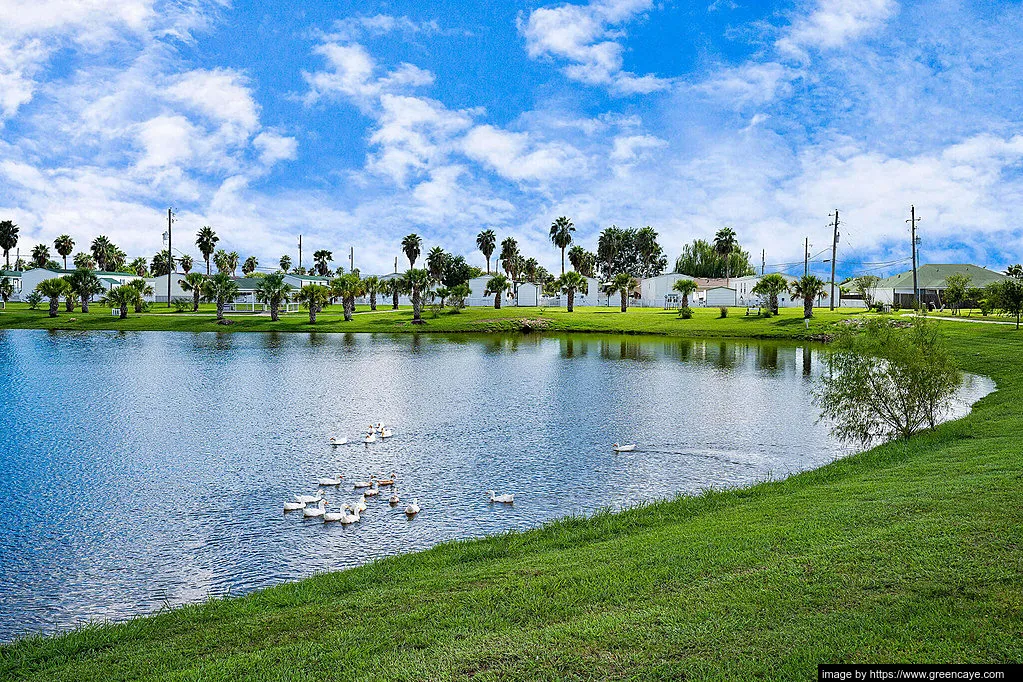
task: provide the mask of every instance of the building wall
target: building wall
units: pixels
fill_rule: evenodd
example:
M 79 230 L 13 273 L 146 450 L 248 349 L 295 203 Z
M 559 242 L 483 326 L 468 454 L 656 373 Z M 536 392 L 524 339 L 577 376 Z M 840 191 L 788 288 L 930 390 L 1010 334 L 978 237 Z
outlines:
M 736 305 L 736 293 L 735 289 L 723 287 L 716 287 L 707 290 L 705 296 L 705 304 L 707 307 L 728 306 L 732 306 Z

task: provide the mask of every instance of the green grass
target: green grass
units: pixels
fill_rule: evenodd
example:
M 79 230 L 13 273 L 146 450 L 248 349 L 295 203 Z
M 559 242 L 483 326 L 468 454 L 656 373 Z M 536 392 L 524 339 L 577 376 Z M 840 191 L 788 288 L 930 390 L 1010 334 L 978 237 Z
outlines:
M 1023 335 L 1006 326 L 941 323 L 965 369 L 995 378 L 1000 390 L 980 401 L 970 416 L 904 442 L 893 443 L 781 481 L 663 502 L 620 513 L 556 522 L 533 531 L 455 543 L 230 599 L 216 600 L 114 625 L 89 627 L 57 637 L 28 639 L 0 648 L 0 678 L 48 680 L 185 679 L 325 680 L 516 679 L 590 679 L 809 680 L 820 662 L 994 662 L 1023 660 L 1023 360 Z M 597 326 L 605 319 L 629 320 L 629 331 L 706 329 L 723 333 L 786 337 L 802 327 L 785 316 L 769 320 L 715 319 L 710 314 L 679 322 L 659 312 L 635 310 L 624 316 L 592 310 L 558 324 Z

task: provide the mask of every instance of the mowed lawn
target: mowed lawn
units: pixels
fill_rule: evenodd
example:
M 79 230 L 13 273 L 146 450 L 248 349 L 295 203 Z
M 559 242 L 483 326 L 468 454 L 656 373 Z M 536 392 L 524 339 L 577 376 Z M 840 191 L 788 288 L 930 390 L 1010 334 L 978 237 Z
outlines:
M 1000 389 L 978 403 L 972 415 L 905 442 L 893 443 L 781 481 L 654 504 L 625 512 L 557 522 L 533 531 L 456 543 L 231 599 L 217 600 L 115 625 L 90 627 L 53 638 L 31 638 L 0 648 L 0 678 L 48 680 L 322 680 L 569 679 L 810 680 L 821 662 L 995 662 L 1023 660 L 1023 335 L 1007 326 L 941 323 L 965 370 L 994 377 Z M 716 309 L 684 322 L 660 311 L 631 311 L 625 315 L 590 308 L 574 317 L 545 310 L 561 329 L 616 317 L 616 330 L 784 337 L 802 333 L 802 321 L 790 314 L 768 320 L 716 319 Z M 456 317 L 476 323 L 489 319 L 474 311 Z M 826 329 L 835 319 L 823 313 L 815 324 Z

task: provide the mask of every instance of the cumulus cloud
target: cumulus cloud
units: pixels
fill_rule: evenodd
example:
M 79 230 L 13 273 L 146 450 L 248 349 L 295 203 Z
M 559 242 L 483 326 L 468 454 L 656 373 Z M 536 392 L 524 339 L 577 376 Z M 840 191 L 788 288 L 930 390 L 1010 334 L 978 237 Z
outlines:
M 492 169 L 506 179 L 517 181 L 548 181 L 583 172 L 586 160 L 572 147 L 564 143 L 538 142 L 525 133 L 510 132 L 490 125 L 483 125 L 472 128 L 462 142 L 462 148 L 467 156 Z
M 877 29 L 896 14 L 899 5 L 893 0 L 820 0 L 812 12 L 794 21 L 775 45 L 784 54 L 805 59 L 807 50 L 836 48 Z

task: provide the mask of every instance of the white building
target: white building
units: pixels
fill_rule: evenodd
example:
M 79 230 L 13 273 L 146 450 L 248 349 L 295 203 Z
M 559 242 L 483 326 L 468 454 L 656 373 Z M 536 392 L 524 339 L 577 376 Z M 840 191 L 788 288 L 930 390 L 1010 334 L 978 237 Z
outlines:
M 52 270 L 45 268 L 34 268 L 20 273 L 20 292 L 16 287 L 15 300 L 24 300 L 25 296 L 33 292 L 40 283 L 46 280 L 62 277 L 71 274 L 75 270 Z M 139 278 L 133 273 L 118 272 L 94 271 L 95 275 L 99 278 L 101 285 L 105 291 L 114 286 L 120 285 Z

